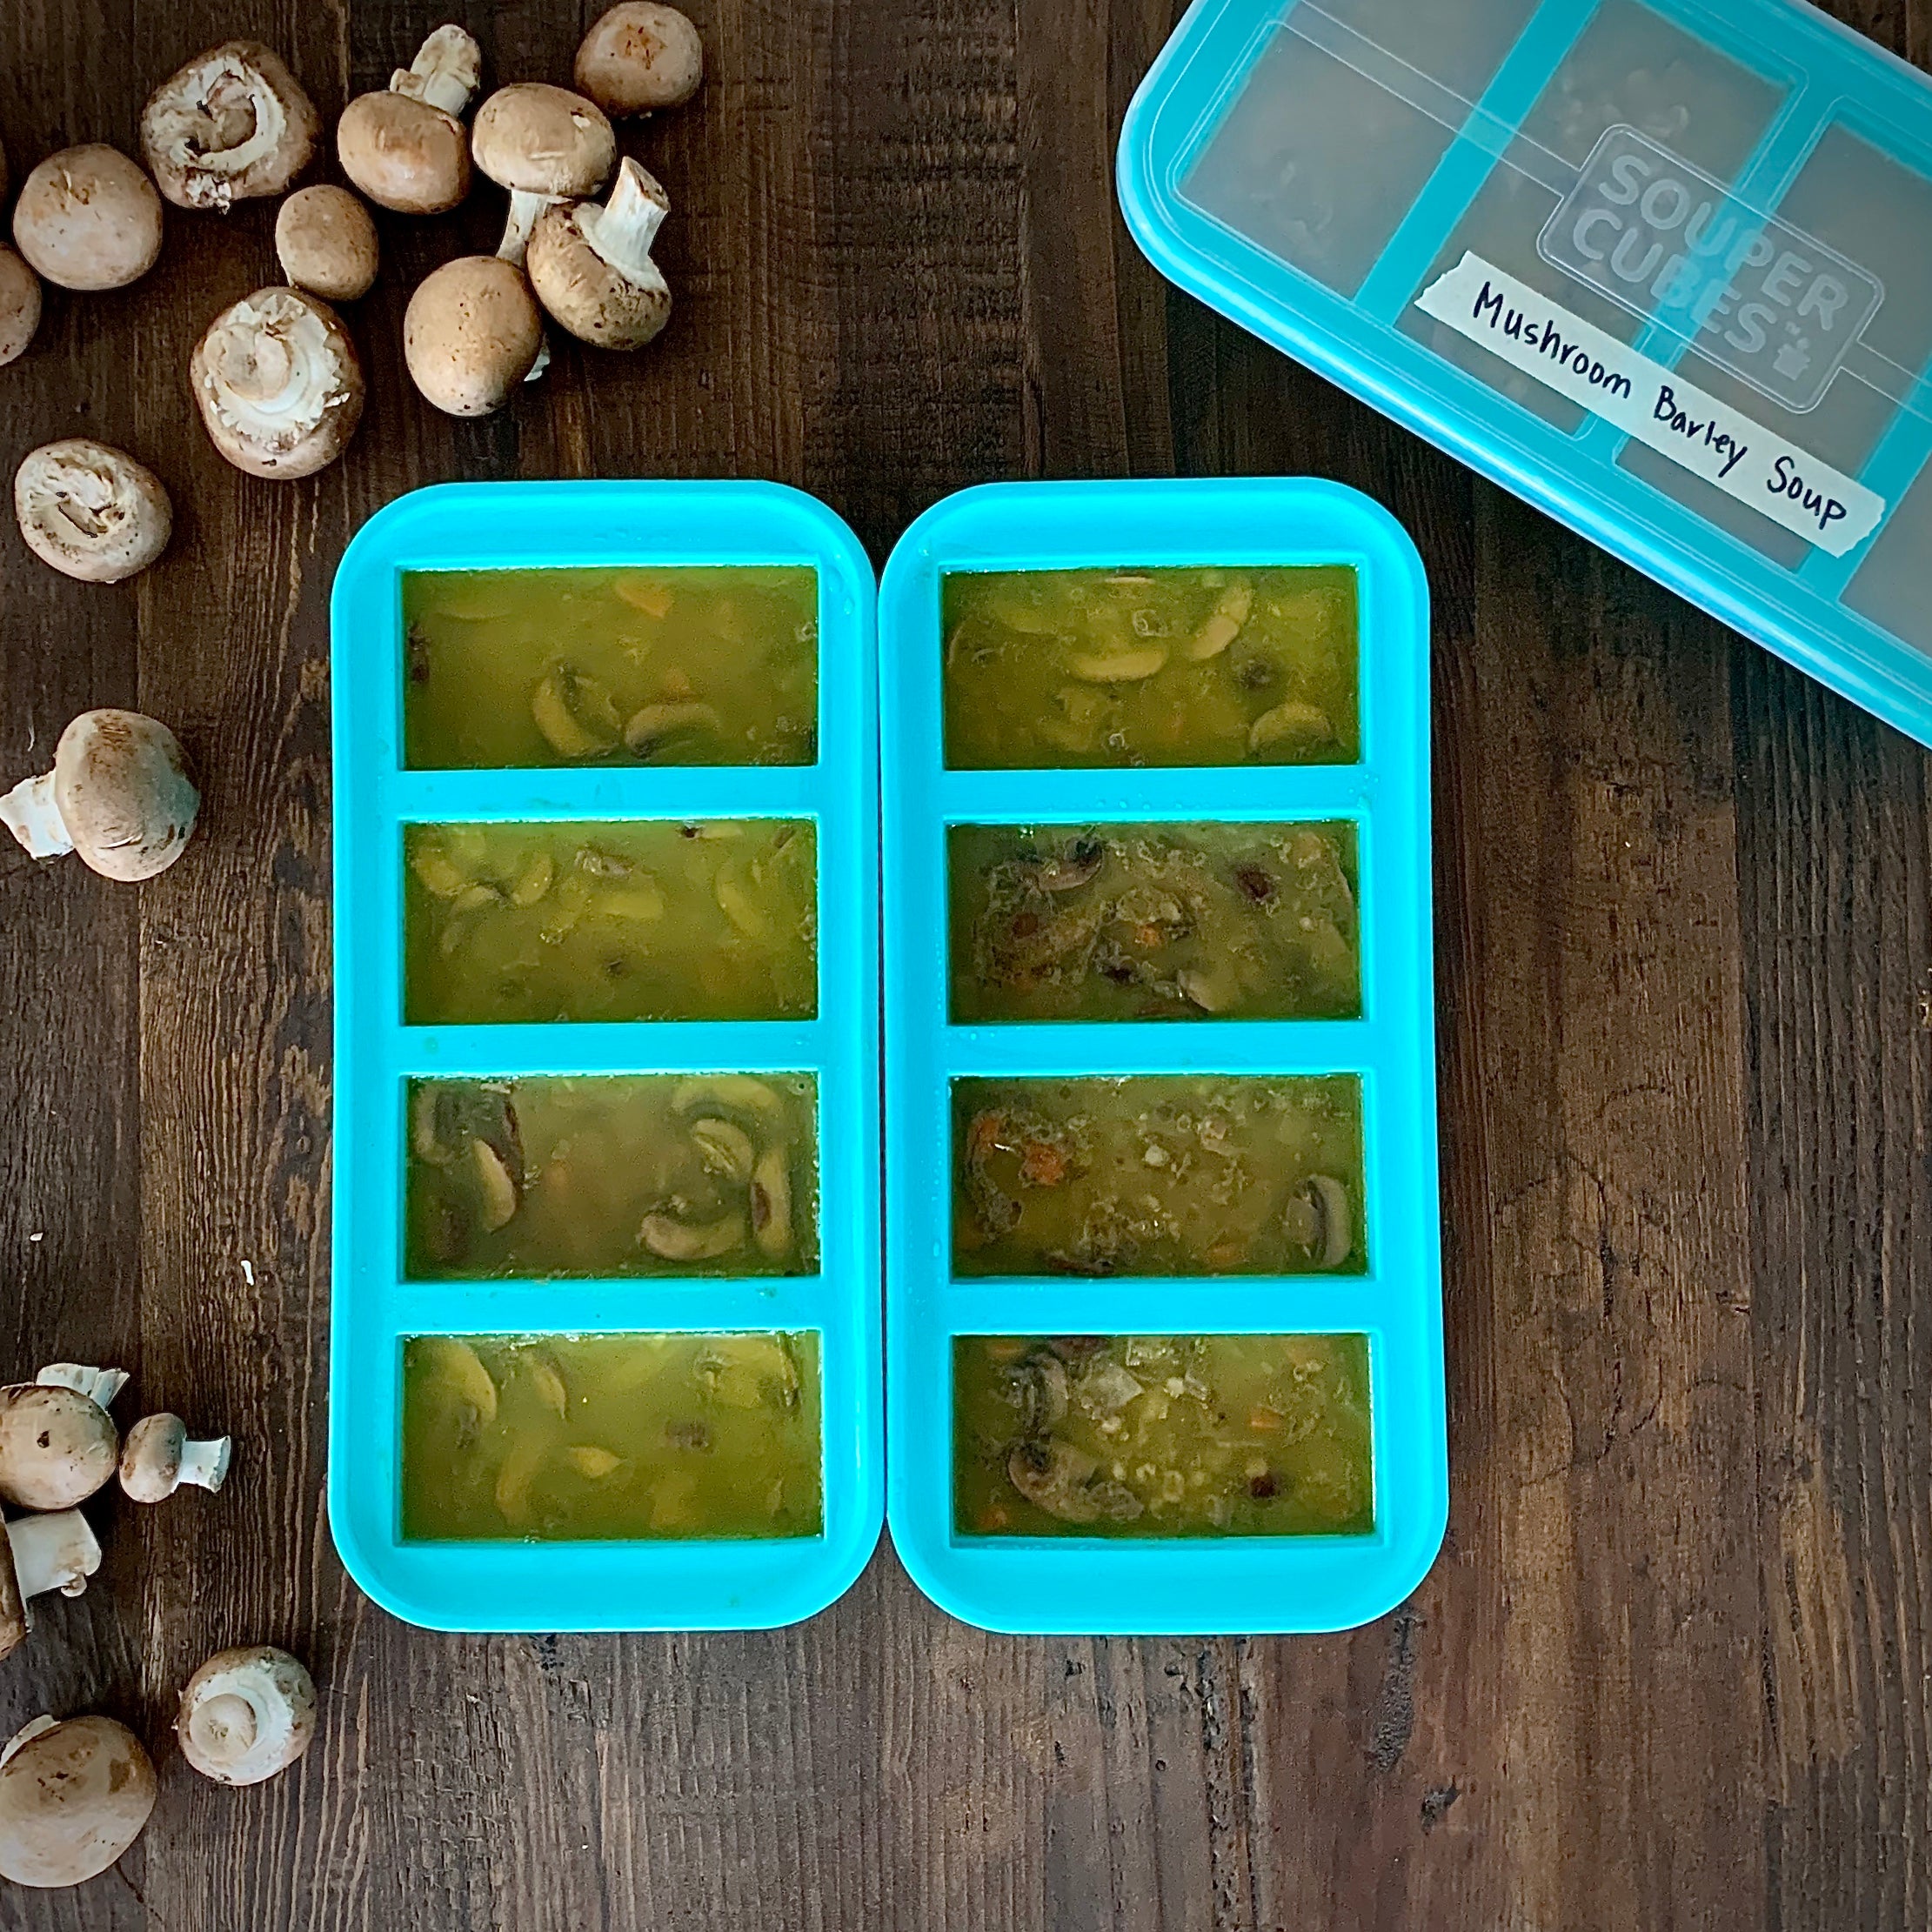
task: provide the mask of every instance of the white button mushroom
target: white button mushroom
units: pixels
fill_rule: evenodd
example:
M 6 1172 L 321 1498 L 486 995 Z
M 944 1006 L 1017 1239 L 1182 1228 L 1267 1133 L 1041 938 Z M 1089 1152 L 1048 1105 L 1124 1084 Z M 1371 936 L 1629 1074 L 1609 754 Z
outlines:
M 154 1807 L 157 1786 L 153 1766 L 137 1739 L 123 1725 L 106 1716 L 87 1715 L 58 1721 L 43 1715 L 26 1725 L 0 1752 L 0 1875 L 24 1886 L 50 1889 L 79 1884 L 112 1866 L 141 1833 Z
M 363 410 L 365 381 L 353 344 L 334 313 L 322 302 L 295 289 L 269 286 L 237 303 L 216 318 L 193 352 L 191 384 L 209 435 L 222 456 L 251 476 L 291 480 L 312 474 L 336 459 L 352 436 Z
M 161 872 L 178 857 L 194 829 L 200 798 L 186 772 L 180 745 L 166 726 L 140 713 L 101 708 L 80 715 L 65 728 L 57 745 L 53 770 L 20 783 L 0 799 L 0 818 L 30 855 L 45 859 L 75 851 L 90 868 L 107 878 L 137 881 Z
M 669 204 L 664 189 L 639 164 L 627 157 L 620 164 L 616 187 L 604 207 L 591 202 L 559 204 L 545 210 L 530 237 L 526 265 L 531 284 L 546 310 L 565 330 L 587 343 L 619 351 L 642 347 L 662 331 L 672 306 L 669 286 L 651 257 L 651 247 Z
M 25 179 L 13 214 L 13 235 L 19 251 L 43 279 L 72 291 L 95 291 L 120 288 L 137 280 L 154 264 L 162 244 L 162 202 L 151 181 L 136 164 L 110 145 L 90 144 L 66 149 L 43 160 Z
M 68 1388 L 84 1396 L 104 1410 L 110 1409 L 113 1401 L 130 1380 L 127 1371 L 64 1362 L 43 1366 L 34 1377 L 37 1384 L 43 1387 Z
M 112 1420 L 100 1406 L 73 1389 L 31 1383 L 0 1388 L 0 1500 L 37 1511 L 67 1511 L 95 1494 L 115 1474 L 118 1459 L 118 1435 Z
M 195 1769 L 219 1783 L 237 1787 L 260 1782 L 288 1768 L 302 1755 L 312 1739 L 316 1720 L 316 1689 L 309 1673 L 293 1655 L 269 1645 L 226 1649 L 204 1663 L 184 1688 L 176 1727 L 184 1755 Z
M 277 213 L 275 237 L 277 257 L 290 284 L 333 303 L 359 299 L 373 284 L 379 264 L 379 244 L 374 223 L 364 204 L 349 191 L 330 184 L 304 188 L 286 198 Z
M 622 0 L 599 17 L 586 35 L 575 57 L 574 77 L 578 89 L 614 118 L 682 105 L 697 93 L 703 77 L 703 47 L 697 28 L 685 14 L 656 0 Z
M 202 1441 L 191 1439 L 180 1417 L 164 1412 L 144 1418 L 130 1429 L 123 1446 L 119 1463 L 119 1479 L 123 1492 L 137 1503 L 153 1504 L 167 1500 L 180 1486 L 193 1485 L 215 1493 L 224 1486 L 231 1466 L 231 1440 L 226 1436 Z
M 480 78 L 480 51 L 473 37 L 454 24 L 439 27 L 427 37 L 409 69 L 394 72 L 388 90 L 362 95 L 347 106 L 338 126 L 338 154 L 344 173 L 372 202 L 398 212 L 432 215 L 452 209 L 466 197 L 471 178 L 468 137 L 460 119 Z
M 440 410 L 460 418 L 486 415 L 502 407 L 520 384 L 535 371 L 544 340 L 540 311 L 522 270 L 499 257 L 465 257 L 445 264 L 430 275 L 412 295 L 404 318 L 404 355 L 410 374 L 425 398 Z
M 541 83 L 521 83 L 502 88 L 488 97 L 476 114 L 471 147 L 477 168 L 511 194 L 509 217 L 498 255 L 520 265 L 536 216 L 551 202 L 594 194 L 605 182 L 616 160 L 615 136 L 609 121 L 595 103 L 570 90 Z
M 159 85 L 143 109 L 141 132 L 144 158 L 163 195 L 177 207 L 226 212 L 234 201 L 279 195 L 311 158 L 320 124 L 311 101 L 279 57 L 260 43 L 237 38 L 205 50 Z
M 39 279 L 15 250 L 0 244 L 0 366 L 14 361 L 24 352 L 37 331 L 42 311 L 42 293 Z
M 88 1578 L 97 1571 L 103 1554 L 91 1529 L 77 1509 L 22 1516 L 6 1523 L 0 1537 L 0 1658 L 4 1658 L 22 1644 L 31 1629 L 30 1599 L 56 1591 L 72 1598 L 84 1593 Z
M 133 576 L 156 561 L 166 548 L 172 528 L 171 505 L 164 488 L 149 470 L 125 453 L 89 438 L 67 438 L 34 449 L 23 459 L 14 482 L 14 506 L 23 537 L 32 552 L 54 569 L 84 582 L 117 583 Z

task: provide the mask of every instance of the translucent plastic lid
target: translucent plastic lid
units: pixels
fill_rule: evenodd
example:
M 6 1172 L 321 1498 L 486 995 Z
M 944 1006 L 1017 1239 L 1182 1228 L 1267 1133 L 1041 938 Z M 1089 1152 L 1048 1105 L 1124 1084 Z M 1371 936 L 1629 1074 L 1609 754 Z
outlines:
M 1157 264 L 1175 281 L 1922 740 L 1932 742 L 1932 84 L 1869 43 L 1788 0 L 1200 0 L 1158 60 L 1131 109 L 1120 151 L 1120 187 L 1129 224 Z

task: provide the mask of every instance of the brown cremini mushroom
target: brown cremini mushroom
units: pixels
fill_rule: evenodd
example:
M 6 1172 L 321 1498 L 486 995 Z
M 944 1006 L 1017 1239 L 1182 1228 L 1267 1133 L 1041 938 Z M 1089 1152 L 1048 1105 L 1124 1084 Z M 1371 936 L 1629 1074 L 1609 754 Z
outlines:
M 24 352 L 37 331 L 42 311 L 41 282 L 17 251 L 0 244 L 0 366 L 14 361 Z
M 142 714 L 114 708 L 84 712 L 65 728 L 58 743 L 52 770 L 21 782 L 0 799 L 0 819 L 32 857 L 45 859 L 76 852 L 90 868 L 110 879 L 139 880 L 161 872 L 180 855 L 194 829 L 200 799 L 186 772 L 180 745 L 168 727 Z
M 363 202 L 348 191 L 331 184 L 307 187 L 287 197 L 277 211 L 274 237 L 278 259 L 290 284 L 332 303 L 359 299 L 373 284 L 379 264 L 379 244 L 374 223 Z
M 84 1594 L 87 1581 L 99 1568 L 102 1550 L 89 1525 L 77 1509 L 23 1515 L 5 1524 L 0 1537 L 0 1659 L 9 1655 L 24 1641 L 32 1626 L 30 1599 L 56 1591 L 70 1598 Z
M 64 150 L 40 163 L 24 181 L 13 214 L 13 235 L 20 253 L 43 279 L 72 291 L 97 291 L 118 288 L 135 282 L 154 264 L 162 244 L 162 202 L 152 183 L 137 164 L 110 145 L 89 144 Z
M 273 1646 L 233 1648 L 211 1657 L 197 1670 L 182 1692 L 176 1728 L 184 1755 L 193 1768 L 216 1782 L 231 1786 L 251 1785 L 280 1773 L 300 1758 L 312 1740 L 316 1720 L 316 1688 L 309 1673 L 296 1657 Z
M 14 506 L 23 539 L 37 557 L 62 573 L 88 583 L 117 583 L 133 576 L 157 560 L 167 546 L 172 526 L 171 505 L 164 486 L 150 471 L 124 452 L 88 438 L 66 438 L 31 451 L 22 461 L 14 482 Z
M 685 15 L 658 0 L 622 0 L 598 18 L 579 46 L 573 70 L 577 88 L 613 118 L 679 106 L 695 96 L 703 78 L 703 46 L 697 28 Z
M 543 83 L 520 83 L 499 89 L 485 101 L 475 117 L 471 146 L 477 168 L 511 193 L 511 204 L 505 235 L 498 252 L 502 258 L 520 264 L 535 218 L 549 203 L 594 194 L 607 179 L 616 159 L 615 137 L 609 120 L 595 104 L 579 94 Z
M 118 1432 L 103 1407 L 71 1388 L 30 1383 L 0 1388 L 0 1500 L 36 1511 L 67 1511 L 96 1493 L 114 1475 L 118 1461 Z
M 650 255 L 653 239 L 669 206 L 663 187 L 635 161 L 627 157 L 620 164 L 617 183 L 606 205 L 587 201 L 554 204 L 541 214 L 529 240 L 526 264 L 531 285 L 548 312 L 570 333 L 588 343 L 610 349 L 630 350 L 645 345 L 663 331 L 672 304 L 668 284 Z
M 320 125 L 313 104 L 275 51 L 257 42 L 237 38 L 208 50 L 169 77 L 150 96 L 142 113 L 141 133 L 144 159 L 163 196 L 179 208 L 226 212 L 235 201 L 278 195 L 310 162 Z
M 474 39 L 459 26 L 444 25 L 428 36 L 409 70 L 395 71 L 388 89 L 359 96 L 345 110 L 337 129 L 338 155 L 345 175 L 371 200 L 394 211 L 433 215 L 456 207 L 467 195 L 471 176 L 468 137 L 460 118 L 480 78 L 480 52 Z
M 438 268 L 414 291 L 404 317 L 404 355 L 410 374 L 423 395 L 439 410 L 458 417 L 485 416 L 502 407 L 520 384 L 537 372 L 544 340 L 540 311 L 522 270 L 500 257 L 461 257 Z
M 249 474 L 271 479 L 295 479 L 312 474 L 338 458 L 354 432 L 364 403 L 364 378 L 353 344 L 335 313 L 318 298 L 290 287 L 268 287 L 235 304 L 215 319 L 197 345 L 191 364 L 191 385 L 210 437 L 224 458 Z
M 218 1492 L 228 1476 L 231 1456 L 231 1439 L 225 1436 L 206 1440 L 190 1439 L 181 1418 L 167 1412 L 143 1418 L 128 1432 L 118 1464 L 121 1489 L 131 1501 L 147 1505 L 164 1501 L 185 1484 Z
M 124 1726 L 106 1716 L 86 1715 L 59 1721 L 43 1715 L 23 1728 L 0 1752 L 0 1875 L 29 1888 L 52 1889 L 80 1884 L 112 1866 L 141 1833 L 153 1808 L 157 1787 L 152 1765 L 138 1740 Z

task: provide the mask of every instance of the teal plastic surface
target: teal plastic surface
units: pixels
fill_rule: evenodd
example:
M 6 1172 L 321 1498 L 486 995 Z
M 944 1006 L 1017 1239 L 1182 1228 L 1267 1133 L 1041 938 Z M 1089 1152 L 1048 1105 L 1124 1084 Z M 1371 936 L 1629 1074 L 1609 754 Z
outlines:
M 459 1631 L 752 1628 L 806 1617 L 842 1593 L 870 1557 L 881 1524 L 875 585 L 870 565 L 846 525 L 809 496 L 760 483 L 572 482 L 458 485 L 420 491 L 372 517 L 344 554 L 334 586 L 336 1090 L 330 1511 L 336 1543 L 352 1577 L 379 1604 L 413 1623 Z M 400 1345 L 421 1333 L 817 1330 L 823 1370 L 824 1532 L 819 1538 L 733 1541 L 410 1542 L 399 1534 Z M 705 1071 L 811 1073 L 819 1083 L 821 1272 L 810 1279 L 414 1283 L 404 1277 L 401 1216 L 405 1084 L 410 1078 Z M 405 824 L 438 820 L 699 819 L 721 816 L 812 818 L 818 825 L 819 1013 L 812 1021 L 412 1027 L 403 1023 L 402 838 Z M 819 583 L 819 758 L 813 767 L 431 771 L 404 768 L 401 573 L 417 570 L 629 565 L 811 565 Z
M 1156 265 L 1177 284 L 1925 744 L 1932 732 L 1932 82 L 1855 33 L 1790 0 L 1197 0 L 1146 78 L 1127 115 L 1118 156 L 1118 186 L 1128 225 Z
M 1128 1634 L 1314 1631 L 1354 1626 L 1400 1603 L 1427 1572 L 1446 1528 L 1447 1467 L 1433 999 L 1427 586 L 1419 557 L 1401 527 L 1365 497 L 1318 480 L 992 485 L 945 499 L 911 526 L 886 565 L 881 602 L 887 1072 L 888 1516 L 896 1547 L 919 1585 L 953 1615 L 1003 1632 Z M 953 1528 L 951 1342 L 956 1334 L 1347 1331 L 1369 1338 L 1376 1529 L 1367 1536 L 1140 1540 L 965 1536 Z M 1364 1083 L 1368 1274 L 1293 1278 L 953 1280 L 950 1083 L 961 1075 L 1357 1073 Z M 947 770 L 943 763 L 941 580 L 949 571 L 1336 564 L 1353 565 L 1360 585 L 1362 754 L 1355 765 L 1054 771 Z M 1114 820 L 1352 820 L 1359 835 L 1363 1017 L 1340 1021 L 952 1025 L 948 998 L 946 829 L 959 823 L 1073 823 Z

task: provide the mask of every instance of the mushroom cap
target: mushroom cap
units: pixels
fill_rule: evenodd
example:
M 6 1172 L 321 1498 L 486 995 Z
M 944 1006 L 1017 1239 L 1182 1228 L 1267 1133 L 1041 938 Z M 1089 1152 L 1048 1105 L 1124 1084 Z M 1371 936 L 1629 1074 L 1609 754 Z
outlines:
M 122 1487 L 131 1501 L 150 1504 L 168 1499 L 177 1487 L 187 1435 L 182 1419 L 171 1414 L 162 1413 L 140 1419 L 129 1432 L 120 1453 L 119 1471 Z
M 0 1660 L 19 1648 L 28 1634 L 29 1621 L 25 1601 L 19 1585 L 17 1569 L 10 1539 L 0 1528 Z
M 576 54 L 573 74 L 578 89 L 612 117 L 629 116 L 684 104 L 697 92 L 702 80 L 704 65 L 702 41 L 696 27 L 685 15 L 658 0 L 620 0 L 592 24 Z
M 236 200 L 278 195 L 311 160 L 320 126 L 315 108 L 300 84 L 275 51 L 257 42 L 237 38 L 208 49 L 157 86 L 142 111 L 141 131 L 144 156 L 163 196 L 178 207 L 226 211 Z
M 0 366 L 14 361 L 24 352 L 37 331 L 42 311 L 42 292 L 39 279 L 19 254 L 10 248 L 0 244 Z M 3 197 L 4 187 L 0 185 L 0 197 Z
M 138 165 L 111 146 L 97 144 L 68 148 L 45 158 L 25 179 L 13 214 L 13 237 L 22 256 L 44 279 L 70 289 L 91 292 L 118 288 L 137 280 L 157 259 L 162 242 L 162 203 L 153 184 Z
M 640 348 L 663 331 L 672 312 L 672 294 L 661 274 L 646 260 L 647 277 L 627 274 L 597 255 L 585 232 L 585 212 L 596 213 L 593 203 L 558 203 L 545 209 L 536 223 L 528 244 L 526 265 L 531 282 L 549 313 L 571 334 L 596 346 L 620 350 Z
M 205 426 L 218 451 L 238 468 L 257 477 L 288 480 L 311 475 L 336 459 L 352 436 L 362 412 L 365 386 L 358 356 L 338 316 L 318 298 L 291 287 L 275 286 L 257 291 L 217 316 L 196 348 L 191 364 L 191 384 Z
M 0 1760 L 0 1875 L 23 1885 L 44 1889 L 77 1885 L 110 1868 L 138 1836 L 153 1808 L 157 1787 L 153 1766 L 137 1739 L 124 1726 L 104 1715 L 85 1715 L 57 1722 L 40 1718 L 17 1735 Z
M 584 96 L 545 83 L 520 83 L 500 88 L 485 101 L 474 117 L 471 144 L 476 167 L 498 184 L 511 191 L 558 197 L 584 196 L 597 191 L 608 177 L 617 159 L 614 130 L 602 110 Z
M 379 261 L 379 244 L 374 223 L 363 202 L 349 191 L 330 184 L 304 188 L 288 197 L 277 211 L 275 236 L 278 260 L 291 284 L 333 302 L 353 300 L 365 294 L 376 277 Z
M 342 168 L 354 185 L 377 204 L 406 214 L 436 214 L 452 209 L 465 197 L 471 180 L 468 134 L 458 119 L 423 100 L 390 90 L 366 93 L 350 103 L 337 127 L 338 154 Z
M 404 354 L 411 376 L 425 397 L 438 408 L 458 417 L 485 416 L 504 405 L 536 363 L 543 338 L 541 315 L 529 284 L 520 269 L 496 257 L 459 257 L 434 271 L 414 292 L 404 316 Z
M 118 1460 L 118 1435 L 111 1419 L 94 1402 L 70 1389 L 30 1384 L 0 1388 L 0 1500 L 41 1513 L 68 1510 L 95 1494 L 115 1474 Z M 75 727 L 70 725 L 57 754 L 57 796 L 60 788 L 59 768 Z
M 33 450 L 22 460 L 14 484 L 14 505 L 23 536 L 31 552 L 51 567 L 82 581 L 114 584 L 140 572 L 164 553 L 171 532 L 171 506 L 165 490 L 150 471 L 124 452 L 89 438 L 65 438 Z
M 130 881 L 153 877 L 174 862 L 191 836 L 198 812 L 199 795 L 186 772 L 181 746 L 168 727 L 140 713 L 117 709 L 98 709 L 81 714 L 66 727 L 57 745 L 53 778 L 57 808 L 78 854 L 93 871 L 112 879 Z M 15 1497 L 2 1485 L 0 1494 L 41 1509 L 66 1506 Z M 85 1401 L 71 1391 L 42 1388 L 41 1395 Z
M 176 1728 L 184 1756 L 197 1771 L 224 1785 L 242 1786 L 260 1782 L 286 1768 L 302 1756 L 312 1740 L 316 1721 L 316 1690 L 311 1675 L 297 1658 L 276 1647 L 263 1645 L 228 1649 L 209 1659 L 194 1674 L 182 1692 Z

